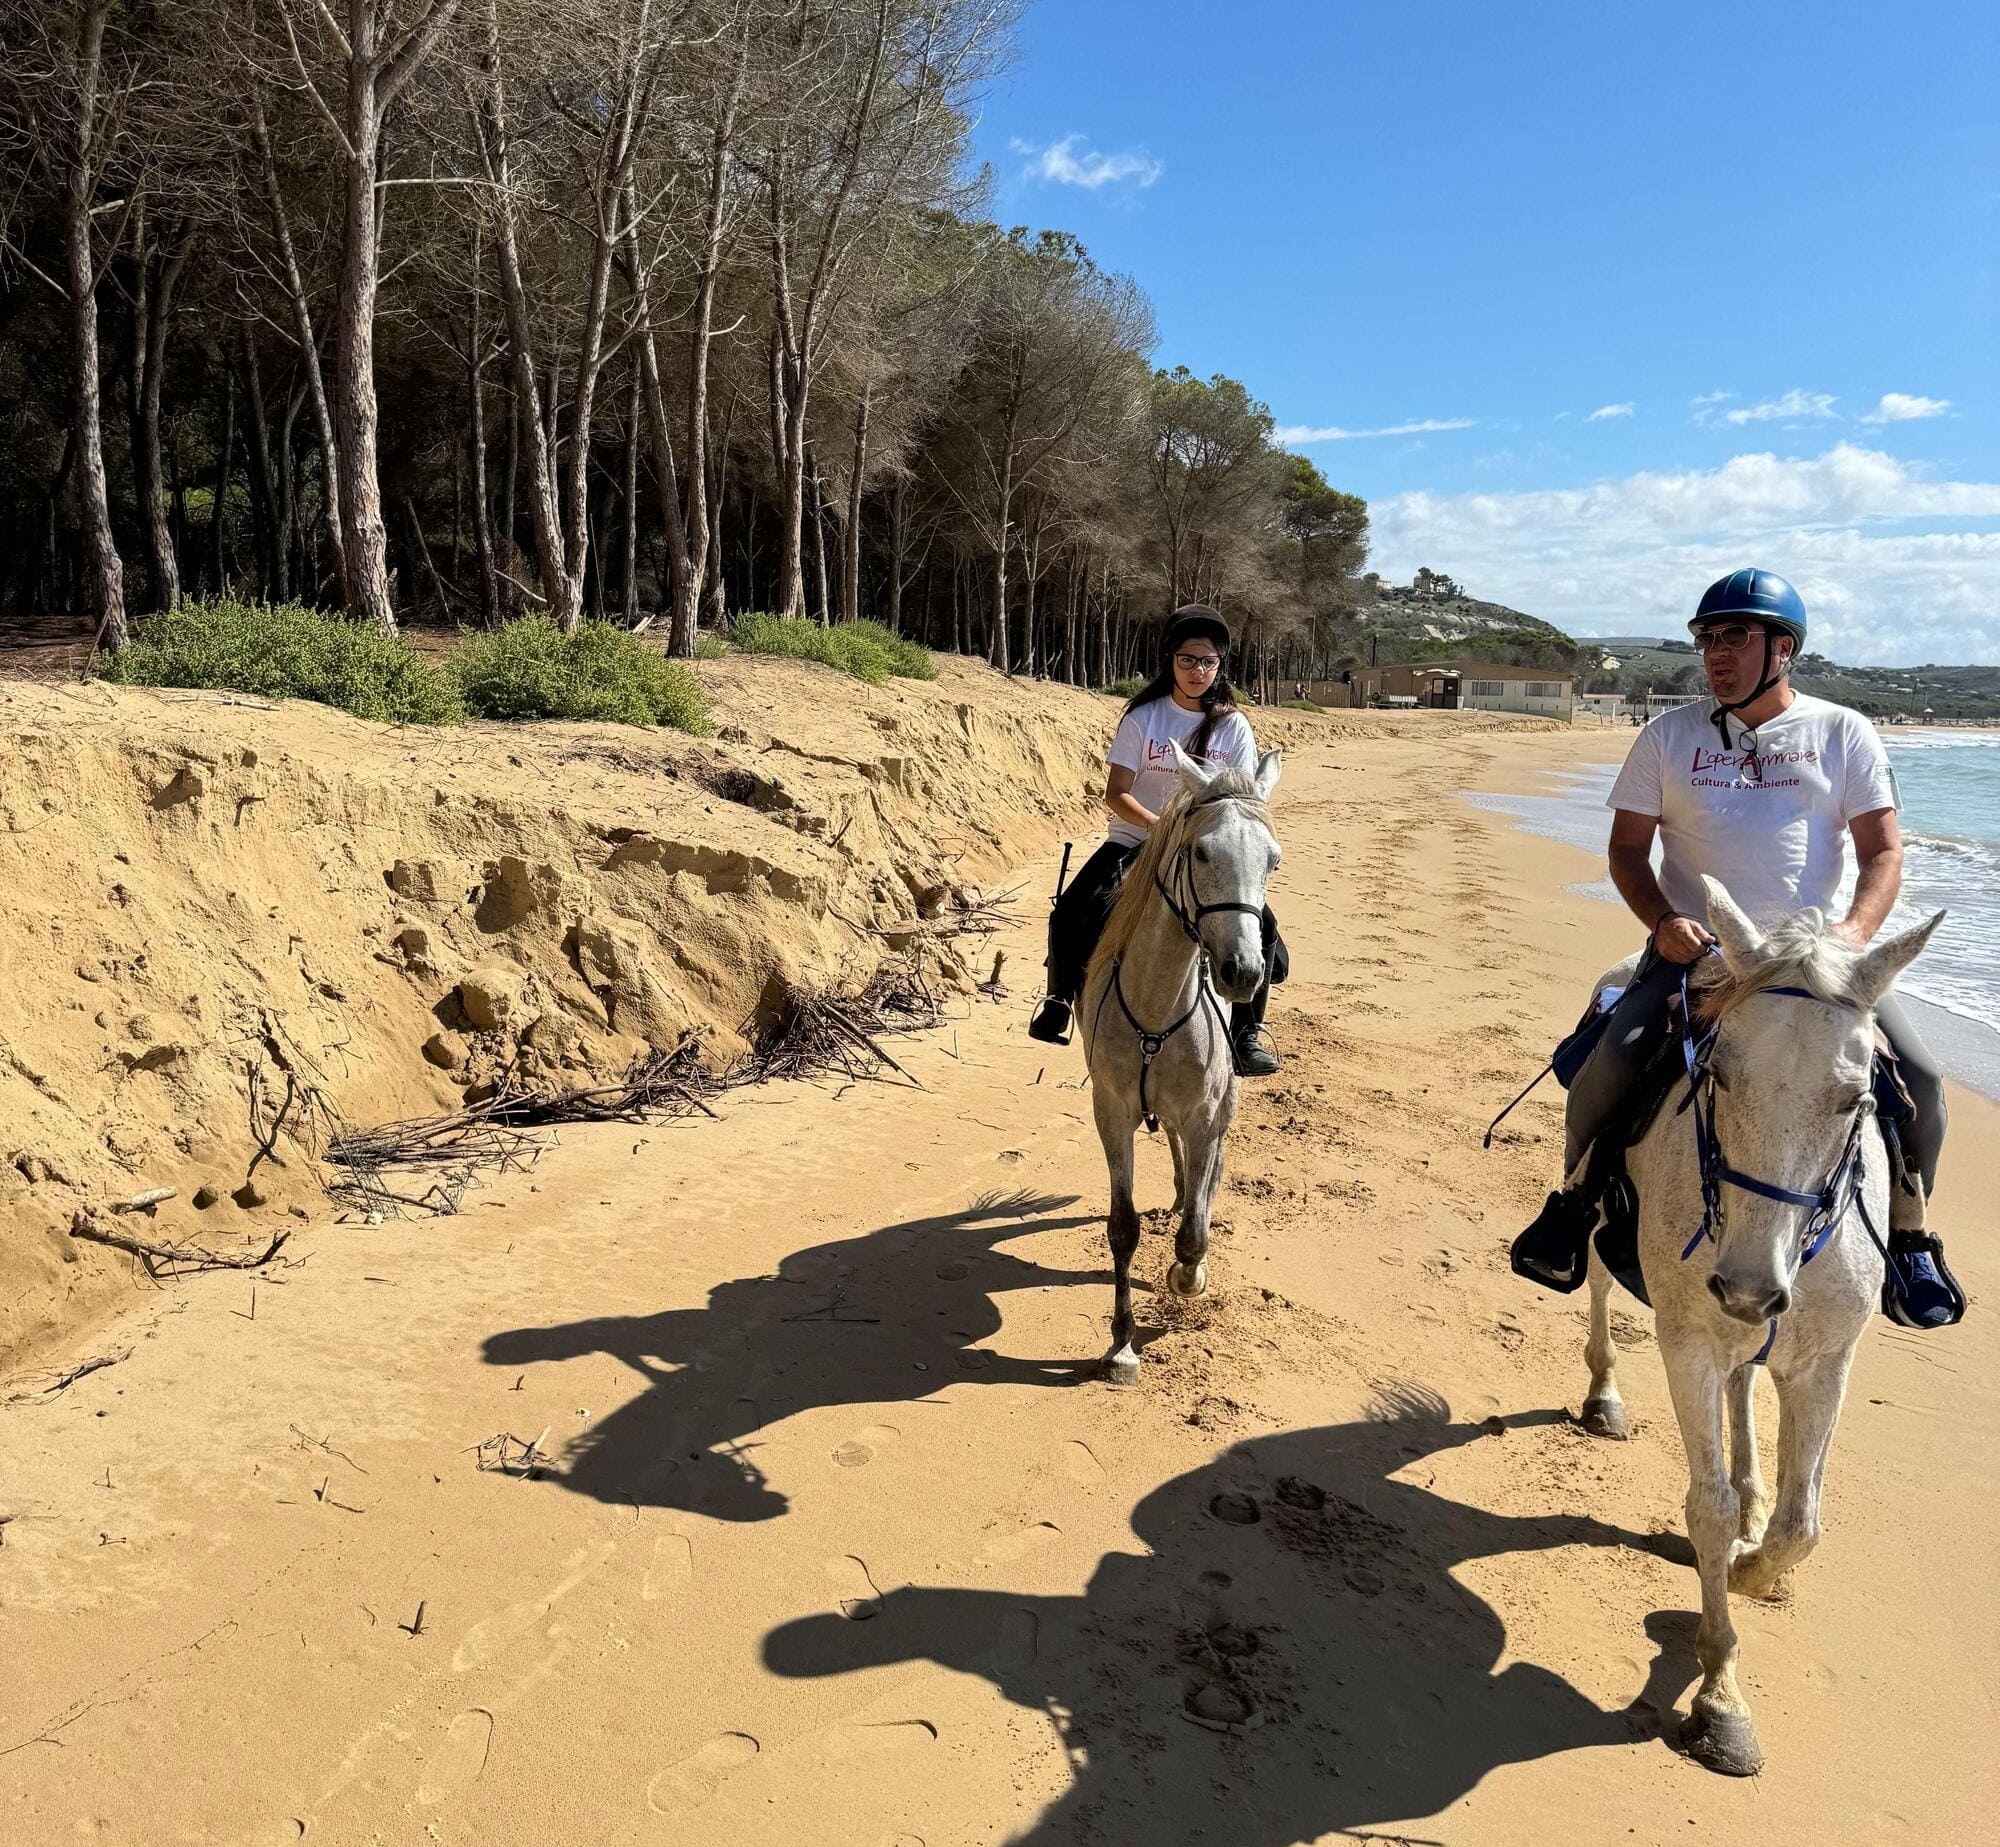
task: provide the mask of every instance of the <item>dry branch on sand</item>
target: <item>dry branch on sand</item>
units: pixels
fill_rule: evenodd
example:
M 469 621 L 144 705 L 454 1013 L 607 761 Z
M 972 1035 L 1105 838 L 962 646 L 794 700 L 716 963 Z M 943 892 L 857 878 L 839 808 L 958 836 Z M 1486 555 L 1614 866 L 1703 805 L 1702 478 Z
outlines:
M 714 1085 L 701 1063 L 699 1037 L 689 1034 L 670 1050 L 641 1056 L 615 1084 L 551 1092 L 502 1090 L 491 1098 L 450 1114 L 389 1123 L 336 1135 L 326 1148 L 325 1164 L 341 1171 L 326 1189 L 335 1200 L 354 1209 L 396 1217 L 405 1206 L 446 1216 L 454 1213 L 478 1170 L 518 1171 L 535 1165 L 547 1141 L 534 1131 L 570 1122 L 649 1121 L 695 1112 L 714 1114 L 702 1094 Z M 400 1191 L 389 1183 L 392 1173 L 438 1173 L 421 1191 Z
M 913 955 L 901 961 L 881 965 L 858 993 L 848 997 L 833 991 L 787 986 L 770 1012 L 769 1023 L 756 1038 L 751 1056 L 726 1077 L 730 1087 L 775 1079 L 837 1075 L 855 1083 L 879 1077 L 885 1067 L 918 1088 L 924 1087 L 880 1044 L 878 1034 L 932 1029 L 944 1020 L 943 1002 L 925 975 L 921 956 Z
M 128 1359 L 132 1349 L 127 1348 L 122 1351 L 95 1356 L 66 1369 L 45 1386 L 13 1393 L 0 1402 L 11 1404 L 48 1402 L 83 1378 Z
M 135 1237 L 102 1223 L 92 1207 L 78 1210 L 69 1231 L 72 1238 L 110 1246 L 141 1258 L 150 1277 L 159 1280 L 217 1270 L 249 1270 L 261 1268 L 276 1258 L 291 1235 L 288 1231 L 276 1234 L 260 1253 L 227 1254 L 192 1245 L 164 1245 Z
M 970 935 L 989 936 L 1014 927 L 1022 921 L 1015 906 L 1023 887 L 1018 884 L 989 896 L 974 888 L 948 888 L 938 913 L 919 922 L 876 926 L 875 934 L 894 938 L 943 940 Z

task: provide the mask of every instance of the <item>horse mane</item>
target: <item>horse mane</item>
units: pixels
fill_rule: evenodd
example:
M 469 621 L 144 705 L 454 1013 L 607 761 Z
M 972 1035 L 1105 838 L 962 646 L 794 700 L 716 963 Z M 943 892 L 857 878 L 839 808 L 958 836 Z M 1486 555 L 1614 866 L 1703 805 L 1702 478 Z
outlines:
M 1268 825 L 1269 811 L 1258 796 L 1253 776 L 1232 766 L 1221 768 L 1207 786 L 1197 793 L 1182 785 L 1164 808 L 1136 858 L 1129 865 L 1116 902 L 1089 965 L 1087 980 L 1121 957 L 1130 946 L 1154 889 L 1154 882 L 1171 841 L 1178 841 L 1192 817 L 1203 807 L 1227 798 L 1246 804 Z
M 1798 986 L 1826 1001 L 1868 1011 L 1869 1005 L 1854 990 L 1854 975 L 1861 952 L 1831 933 L 1826 919 L 1819 909 L 1807 909 L 1782 919 L 1765 933 L 1763 946 L 1748 968 L 1737 972 L 1716 958 L 1705 959 L 1722 971 L 1708 980 L 1696 979 L 1704 1018 L 1715 1024 L 1746 1000 L 1775 986 Z

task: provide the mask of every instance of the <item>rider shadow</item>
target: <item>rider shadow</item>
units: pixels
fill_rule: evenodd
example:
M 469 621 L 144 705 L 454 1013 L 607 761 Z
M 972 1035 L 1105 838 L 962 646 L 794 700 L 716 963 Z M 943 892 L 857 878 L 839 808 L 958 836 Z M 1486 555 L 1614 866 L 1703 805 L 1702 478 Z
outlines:
M 1037 1597 L 985 1590 L 912 1587 L 889 1593 L 870 1622 L 817 1614 L 769 1633 L 764 1661 L 777 1674 L 805 1679 L 920 1658 L 988 1679 L 1012 1702 L 1050 1717 L 1071 1763 L 1072 1784 L 1016 1841 L 1044 1847 L 1084 1840 L 1228 1840 L 1242 1847 L 1274 1847 L 1445 1810 L 1496 1768 L 1582 1747 L 1630 1745 L 1656 1728 L 1635 1712 L 1602 1710 L 1554 1671 L 1517 1659 L 1495 1674 L 1509 1637 L 1499 1614 L 1450 1575 L 1468 1561 L 1574 1545 L 1649 1545 L 1647 1538 L 1582 1517 L 1495 1515 L 1391 1476 L 1414 1460 L 1478 1440 L 1493 1427 L 1453 1424 L 1441 1399 L 1403 1388 L 1363 1422 L 1252 1439 L 1150 1493 L 1132 1517 L 1148 1555 L 1105 1554 L 1082 1595 Z M 1506 1421 L 1516 1429 L 1554 1414 L 1526 1414 Z
M 652 1386 L 575 1439 L 548 1474 L 559 1485 L 611 1504 L 682 1509 L 733 1522 L 775 1518 L 788 1511 L 788 1499 L 769 1485 L 755 1457 L 760 1429 L 809 1406 L 922 1398 L 955 1379 L 994 1384 L 1067 1385 L 1096 1372 L 1095 1359 L 1015 1360 L 976 1345 L 1002 1326 L 995 1299 L 1002 1291 L 1108 1278 L 1104 1272 L 1047 1268 L 1000 1247 L 1037 1232 L 1096 1224 L 1098 1215 L 1063 1215 L 1075 1198 L 1018 1194 L 983 1198 L 964 1211 L 899 1224 L 788 1254 L 776 1273 L 732 1280 L 712 1289 L 706 1306 L 510 1330 L 490 1335 L 481 1350 L 486 1363 L 510 1369 L 604 1353 L 623 1361 Z

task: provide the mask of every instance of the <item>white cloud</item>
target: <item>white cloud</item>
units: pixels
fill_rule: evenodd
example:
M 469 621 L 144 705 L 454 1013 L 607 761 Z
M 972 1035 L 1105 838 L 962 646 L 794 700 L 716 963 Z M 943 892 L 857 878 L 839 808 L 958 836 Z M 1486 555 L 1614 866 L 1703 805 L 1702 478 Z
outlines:
M 1373 566 L 1392 579 L 1407 579 L 1420 563 L 1443 569 L 1476 591 L 1582 634 L 1676 633 L 1703 587 L 1731 569 L 1756 562 L 1795 581 L 1814 615 L 1814 646 L 1854 663 L 2000 661 L 2000 484 L 1942 480 L 1886 454 L 1843 442 L 1812 459 L 1740 454 L 1714 470 L 1642 474 L 1579 488 L 1516 493 L 1406 494 L 1372 504 Z
M 1798 419 L 1824 419 L 1836 417 L 1834 396 L 1822 393 L 1808 393 L 1795 388 L 1776 399 L 1722 413 L 1724 420 L 1733 425 L 1741 426 L 1749 423 Z
M 1883 395 L 1875 410 L 1861 419 L 1862 423 L 1875 425 L 1940 417 L 1946 414 L 1952 405 L 1950 400 L 1891 392 Z
M 1633 417 L 1635 413 L 1635 404 L 1630 401 L 1619 403 L 1607 404 L 1593 411 L 1585 420 L 1594 422 Z
M 1733 390 L 1719 390 L 1697 396 L 1690 400 L 1691 407 L 1698 411 L 1709 408 L 1732 399 L 1737 395 Z
M 1106 153 L 1087 150 L 1083 135 L 1071 134 L 1044 146 L 1015 138 L 1011 144 L 1014 152 L 1030 157 L 1025 175 L 1042 181 L 1095 191 L 1107 185 L 1131 181 L 1141 188 L 1150 187 L 1162 176 L 1163 163 L 1137 151 Z
M 1274 431 L 1275 440 L 1283 447 L 1336 441 L 1420 435 L 1476 428 L 1476 420 L 1468 418 L 1448 419 L 1426 419 L 1373 429 L 1349 429 L 1337 426 L 1283 426 Z

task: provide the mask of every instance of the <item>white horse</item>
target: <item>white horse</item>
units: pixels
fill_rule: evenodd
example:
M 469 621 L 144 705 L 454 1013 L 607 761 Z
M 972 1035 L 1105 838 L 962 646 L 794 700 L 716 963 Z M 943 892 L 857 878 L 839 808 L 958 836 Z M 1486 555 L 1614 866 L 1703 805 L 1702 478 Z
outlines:
M 1819 1541 L 1821 1483 L 1854 1352 L 1879 1300 L 1884 1264 L 1870 1230 L 1887 1237 L 1890 1176 L 1887 1153 L 1873 1117 L 1874 1007 L 1943 917 L 1860 952 L 1828 933 L 1818 911 L 1801 912 L 1762 934 L 1716 880 L 1707 880 L 1709 927 L 1720 943 L 1722 972 L 1696 975 L 1697 1035 L 1712 1025 L 1692 1103 L 1676 1108 L 1677 1089 L 1627 1159 L 1640 1202 L 1639 1255 L 1690 1471 L 1685 1514 L 1703 1591 L 1696 1649 L 1703 1675 L 1680 1739 L 1695 1760 L 1723 1774 L 1752 1775 L 1763 1761 L 1736 1674 L 1738 1641 L 1730 1620 L 1729 1592 L 1768 1598 Z M 1608 1319 L 1611 1277 L 1593 1250 L 1586 1424 L 1601 1435 L 1625 1434 Z M 1780 1404 L 1777 1494 L 1773 1504 L 1761 1478 L 1753 1418 L 1755 1365 L 1766 1358 Z
M 1134 1385 L 1139 1377 L 1129 1268 L 1141 1234 L 1133 1195 L 1134 1137 L 1141 1121 L 1165 1126 L 1173 1158 L 1180 1223 L 1167 1285 L 1181 1295 L 1202 1294 L 1211 1204 L 1221 1176 L 1222 1146 L 1238 1097 L 1226 1006 L 1255 997 L 1265 974 L 1261 921 L 1267 884 L 1281 857 L 1266 804 L 1281 774 L 1281 753 L 1267 752 L 1253 775 L 1197 763 L 1175 746 L 1175 762 L 1182 784 L 1133 862 L 1086 976 L 1080 1011 L 1096 1118 L 1110 1176 L 1108 1234 L 1115 1267 L 1113 1342 L 1106 1366 L 1113 1382 Z

